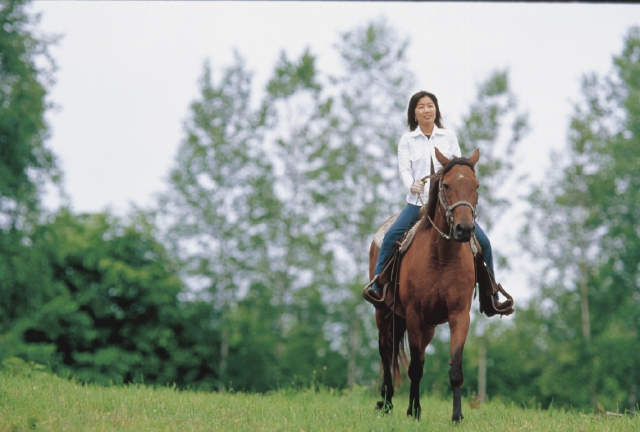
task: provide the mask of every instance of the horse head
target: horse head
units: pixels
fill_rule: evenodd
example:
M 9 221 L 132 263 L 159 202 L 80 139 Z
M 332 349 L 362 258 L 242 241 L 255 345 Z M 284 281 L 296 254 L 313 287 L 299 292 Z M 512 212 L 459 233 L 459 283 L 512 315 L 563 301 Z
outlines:
M 475 174 L 475 165 L 478 161 L 480 156 L 479 149 L 475 150 L 470 158 L 458 157 L 447 159 L 436 147 L 435 154 L 437 159 L 443 166 L 442 172 L 438 177 L 438 199 L 440 206 L 438 210 L 449 226 L 450 235 L 458 242 L 468 242 L 475 231 L 476 208 L 478 201 L 478 191 L 479 183 Z

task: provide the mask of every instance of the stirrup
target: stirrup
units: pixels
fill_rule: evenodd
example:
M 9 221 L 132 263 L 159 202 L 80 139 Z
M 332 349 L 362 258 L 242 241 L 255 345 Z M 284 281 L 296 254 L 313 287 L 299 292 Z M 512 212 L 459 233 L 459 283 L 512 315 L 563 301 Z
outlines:
M 385 304 L 386 284 L 381 293 L 379 293 L 380 297 L 379 299 L 372 295 L 373 290 L 371 289 L 373 285 L 378 279 L 378 275 L 376 275 L 371 282 L 364 287 L 362 291 L 362 295 L 365 300 L 370 303 L 377 309 L 386 309 L 387 307 L 386 302 Z
M 501 303 L 501 308 L 497 308 L 496 301 L 493 294 L 491 297 L 491 303 L 495 312 L 494 315 L 498 313 L 501 317 L 511 315 L 514 311 L 513 307 L 515 303 L 514 299 L 502 288 L 501 284 L 497 284 L 498 292 L 500 292 L 506 297 L 506 301 Z

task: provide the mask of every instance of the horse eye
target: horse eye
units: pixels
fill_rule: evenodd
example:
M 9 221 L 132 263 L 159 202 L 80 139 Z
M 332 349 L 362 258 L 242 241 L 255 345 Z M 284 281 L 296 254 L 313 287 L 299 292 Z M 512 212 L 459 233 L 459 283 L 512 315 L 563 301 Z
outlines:
M 449 190 L 449 185 L 446 183 L 443 184 L 443 185 L 446 190 Z

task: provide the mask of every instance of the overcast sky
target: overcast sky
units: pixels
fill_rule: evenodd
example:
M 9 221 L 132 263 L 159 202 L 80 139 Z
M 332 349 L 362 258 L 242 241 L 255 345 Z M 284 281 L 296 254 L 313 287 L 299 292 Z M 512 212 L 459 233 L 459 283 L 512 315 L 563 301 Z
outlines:
M 564 146 L 572 101 L 578 101 L 581 75 L 588 72 L 605 73 L 611 69 L 613 55 L 619 54 L 629 26 L 640 24 L 640 5 L 519 3 L 278 2 L 34 2 L 30 10 L 43 13 L 39 30 L 64 36 L 51 52 L 59 67 L 50 99 L 61 108 L 48 115 L 52 135 L 48 145 L 58 157 L 65 176 L 65 188 L 76 212 L 98 212 L 108 207 L 122 215 L 132 202 L 142 207 L 153 205 L 153 194 L 163 189 L 165 179 L 183 134 L 182 122 L 189 115 L 189 104 L 198 96 L 197 82 L 205 59 L 209 59 L 215 73 L 231 62 L 234 49 L 241 53 L 254 75 L 256 93 L 262 90 L 282 49 L 293 59 L 307 47 L 318 57 L 317 66 L 323 72 L 332 72 L 339 66 L 334 48 L 340 33 L 384 16 L 401 34 L 410 37 L 409 62 L 418 79 L 416 90 L 424 89 L 437 94 L 447 127 L 455 126 L 474 98 L 476 86 L 497 68 L 508 68 L 513 89 L 522 108 L 529 110 L 531 129 L 522 156 L 527 168 L 540 176 L 548 162 L 548 150 Z

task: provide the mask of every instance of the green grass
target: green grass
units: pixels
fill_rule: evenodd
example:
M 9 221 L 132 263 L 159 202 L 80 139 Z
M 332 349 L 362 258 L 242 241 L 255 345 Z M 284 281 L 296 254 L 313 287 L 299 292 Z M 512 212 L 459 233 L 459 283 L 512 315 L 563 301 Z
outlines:
M 385 416 L 373 411 L 377 397 L 368 389 L 360 388 L 350 392 L 283 390 L 264 395 L 235 393 L 223 394 L 176 390 L 171 388 L 153 388 L 141 385 L 102 387 L 95 385 L 85 385 L 32 369 L 5 369 L 0 372 L 0 431 L 92 431 L 113 430 L 136 431 L 144 430 L 177 431 L 416 431 L 462 430 L 481 431 L 640 431 L 640 416 L 600 417 L 574 412 L 529 410 L 496 402 L 484 403 L 480 409 L 471 410 L 467 400 L 463 400 L 464 421 L 456 428 L 450 424 L 451 401 L 422 397 L 423 416 L 421 421 L 410 420 L 404 415 L 408 402 L 406 394 L 397 394 L 395 411 Z

